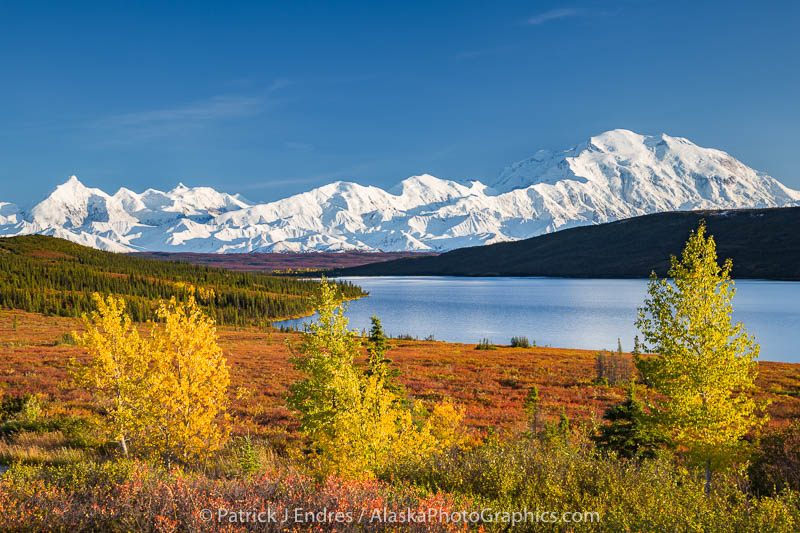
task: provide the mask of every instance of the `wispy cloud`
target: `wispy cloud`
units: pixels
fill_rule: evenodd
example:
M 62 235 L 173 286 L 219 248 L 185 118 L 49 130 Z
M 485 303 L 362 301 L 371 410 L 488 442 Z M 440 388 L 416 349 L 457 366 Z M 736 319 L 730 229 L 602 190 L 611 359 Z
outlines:
M 185 134 L 221 121 L 252 117 L 263 113 L 278 101 L 272 94 L 291 84 L 289 80 L 281 78 L 274 81 L 265 89 L 250 95 L 234 94 L 219 95 L 204 99 L 160 108 L 136 111 L 109 116 L 92 123 L 91 128 L 104 132 L 104 144 L 133 144 L 159 138 Z
M 266 93 L 271 93 L 275 91 L 279 90 L 290 85 L 292 85 L 292 81 L 286 78 L 279 78 L 274 80 L 267 89 Z
M 526 22 L 531 25 L 540 25 L 552 20 L 580 16 L 586 13 L 580 9 L 562 8 L 560 9 L 556 9 L 544 12 L 529 18 Z
M 355 74 L 357 73 L 320 76 L 314 76 L 307 78 L 307 81 L 311 83 L 325 85 L 334 85 L 359 84 L 384 77 L 387 75 L 381 72 L 373 71 L 374 72 Z
M 314 150 L 314 145 L 309 143 L 300 142 L 292 141 L 288 141 L 283 144 L 289 150 L 300 152 L 309 152 Z
M 292 185 L 300 185 L 321 186 L 342 179 L 352 179 L 371 165 L 368 163 L 362 163 L 335 171 L 318 173 L 300 177 L 271 178 L 264 180 L 260 180 L 254 183 L 244 183 L 236 185 L 231 185 L 236 191 L 253 191 L 266 190 L 279 187 L 284 187 Z
M 519 46 L 513 45 L 508 45 L 506 46 L 498 46 L 489 48 L 472 50 L 466 51 L 456 54 L 455 58 L 458 60 L 472 59 L 492 56 L 516 49 Z
M 255 97 L 233 96 L 218 96 L 207 100 L 174 107 L 128 113 L 106 118 L 107 123 L 122 126 L 133 126 L 149 124 L 184 122 L 198 122 L 247 116 L 260 112 L 262 99 Z
M 289 185 L 319 183 L 323 181 L 316 177 L 311 177 L 309 178 L 296 178 L 274 179 L 269 179 L 265 181 L 261 181 L 254 183 L 248 183 L 236 184 L 232 186 L 238 191 L 255 191 L 269 189 Z

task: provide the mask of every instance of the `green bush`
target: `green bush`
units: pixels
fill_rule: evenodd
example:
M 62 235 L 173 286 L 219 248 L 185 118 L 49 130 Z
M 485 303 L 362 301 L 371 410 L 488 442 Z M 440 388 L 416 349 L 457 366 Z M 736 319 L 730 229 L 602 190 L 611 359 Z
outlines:
M 356 512 L 378 505 L 396 509 L 444 506 L 452 510 L 510 512 L 526 509 L 559 515 L 565 512 L 597 513 L 599 520 L 570 525 L 563 523 L 528 523 L 511 527 L 502 523 L 476 524 L 488 531 L 610 531 L 795 532 L 800 521 L 800 492 L 787 488 L 773 496 L 757 496 L 747 491 L 747 477 L 739 470 L 719 473 L 709 495 L 704 495 L 702 472 L 682 467 L 671 455 L 659 451 L 653 459 L 622 459 L 614 453 L 600 453 L 578 434 L 569 442 L 523 438 L 510 441 L 491 436 L 484 444 L 450 448 L 443 452 L 392 462 L 377 480 L 349 481 L 336 478 L 317 480 L 287 468 L 242 478 L 237 475 L 214 477 L 196 472 L 166 471 L 138 461 L 82 462 L 60 466 L 16 465 L 0 479 L 0 530 L 27 531 L 55 530 L 96 531 L 135 530 L 173 530 L 216 531 L 219 523 L 204 523 L 198 515 L 200 508 L 249 509 L 266 501 L 285 508 L 325 509 L 342 508 Z M 242 467 L 253 457 L 246 442 L 237 447 Z M 451 531 L 425 524 L 400 528 L 404 531 Z M 385 531 L 384 524 L 365 524 L 359 531 Z M 164 522 L 165 516 L 183 525 Z M 98 508 L 114 512 L 99 513 Z
M 489 339 L 488 338 L 484 338 L 476 345 L 475 349 L 478 350 L 497 350 L 497 347 L 490 343 Z
M 751 480 L 755 491 L 760 494 L 774 494 L 786 489 L 800 492 L 800 421 L 796 421 L 788 427 L 771 433 L 763 438 L 749 471 Z
M 429 493 L 443 492 L 475 501 L 480 507 L 511 511 L 525 508 L 557 512 L 586 511 L 599 513 L 600 522 L 580 524 L 579 531 L 795 531 L 800 521 L 800 492 L 786 491 L 774 497 L 756 497 L 742 490 L 746 484 L 744 477 L 734 472 L 719 474 L 711 494 L 704 496 L 702 472 L 684 469 L 670 456 L 662 454 L 647 460 L 623 460 L 614 454 L 602 455 L 584 441 L 570 444 L 544 442 L 537 439 L 506 441 L 492 440 L 470 451 L 452 450 L 413 464 L 397 465 L 387 479 L 401 479 Z M 539 531 L 544 525 L 538 524 L 526 528 Z M 488 530 L 503 530 L 488 524 Z M 552 529 L 559 530 L 559 526 L 553 523 Z
M 651 458 L 655 456 L 658 449 L 665 448 L 671 445 L 667 436 L 647 423 L 647 413 L 643 402 L 637 397 L 635 384 L 631 383 L 627 392 L 626 400 L 607 409 L 603 416 L 606 424 L 599 428 L 599 432 L 591 437 L 599 449 L 605 451 L 612 451 L 625 458 L 632 458 L 638 456 Z
M 26 395 L 22 396 L 10 396 L 2 398 L 2 403 L 0 403 L 0 421 L 5 421 L 16 417 L 22 410 L 25 403 L 31 395 Z
M 96 428 L 89 419 L 80 417 L 65 416 L 61 417 L 42 417 L 32 420 L 16 418 L 8 420 L 0 424 L 0 438 L 9 438 L 24 432 L 39 433 L 60 432 L 67 438 L 67 442 L 70 446 L 78 448 L 100 448 L 106 446 L 106 441 L 97 433 Z
M 529 341 L 527 337 L 523 336 L 515 336 L 511 338 L 510 343 L 511 347 L 518 348 L 528 348 L 531 346 Z
M 255 447 L 249 435 L 240 439 L 240 443 L 237 451 L 239 471 L 246 476 L 250 476 L 256 473 L 261 469 L 261 465 L 257 449 Z

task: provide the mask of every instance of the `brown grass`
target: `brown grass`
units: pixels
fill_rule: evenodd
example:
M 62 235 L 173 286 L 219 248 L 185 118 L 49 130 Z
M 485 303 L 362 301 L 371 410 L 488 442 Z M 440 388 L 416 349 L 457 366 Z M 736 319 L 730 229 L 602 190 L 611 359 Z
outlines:
M 90 460 L 96 458 L 92 451 L 74 448 L 59 430 L 45 433 L 31 432 L 22 432 L 7 440 L 0 440 L 0 464 L 8 464 L 20 462 L 25 463 L 67 464 L 81 460 Z
M 27 255 L 33 257 L 45 259 L 61 260 L 62 259 L 74 259 L 71 255 L 53 250 L 33 250 L 29 252 L 28 251 Z

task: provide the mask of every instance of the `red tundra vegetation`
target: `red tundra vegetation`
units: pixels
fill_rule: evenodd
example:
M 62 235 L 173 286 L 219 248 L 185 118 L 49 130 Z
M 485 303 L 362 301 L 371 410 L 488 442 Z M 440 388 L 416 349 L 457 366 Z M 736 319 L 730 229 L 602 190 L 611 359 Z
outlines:
M 514 432 L 524 429 L 526 416 L 522 403 L 529 388 L 535 384 L 539 390 L 544 420 L 557 419 L 563 407 L 569 419 L 577 423 L 599 423 L 606 408 L 621 401 L 625 395 L 623 388 L 603 384 L 596 381 L 596 351 L 544 347 L 516 348 L 500 346 L 495 350 L 475 350 L 475 344 L 390 339 L 389 357 L 401 373 L 399 379 L 411 397 L 425 401 L 449 398 L 466 408 L 465 423 L 480 436 L 490 432 Z M 46 316 L 5 309 L 0 316 L 0 389 L 6 395 L 37 393 L 76 409 L 88 408 L 88 395 L 73 387 L 67 371 L 69 359 L 83 359 L 82 349 L 71 342 L 71 332 L 81 327 L 80 322 L 70 318 Z M 220 342 L 231 369 L 232 390 L 242 392 L 232 405 L 240 433 L 295 433 L 295 420 L 284 406 L 289 384 L 299 379 L 289 362 L 291 344 L 299 340 L 299 334 L 252 328 L 220 327 Z M 770 425 L 781 426 L 800 411 L 800 365 L 763 361 L 759 363 L 758 397 L 769 401 Z

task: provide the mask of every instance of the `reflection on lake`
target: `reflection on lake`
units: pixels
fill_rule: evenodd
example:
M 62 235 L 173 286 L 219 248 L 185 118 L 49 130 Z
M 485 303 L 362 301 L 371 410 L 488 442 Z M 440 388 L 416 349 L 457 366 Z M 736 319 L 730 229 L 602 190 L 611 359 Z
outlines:
M 591 349 L 615 349 L 619 337 L 625 350 L 631 350 L 636 332 L 634 325 L 638 307 L 643 304 L 647 280 L 564 279 L 560 278 L 471 278 L 437 277 L 360 277 L 349 279 L 369 292 L 371 296 L 351 302 L 347 315 L 352 329 L 369 329 L 371 315 L 380 317 L 387 333 L 396 336 L 406 334 L 421 338 L 431 335 L 437 340 L 474 343 L 487 336 L 495 344 L 508 344 L 512 336 L 526 336 L 539 345 Z M 754 334 L 761 345 L 761 360 L 800 362 L 800 282 L 741 280 L 736 282 L 737 294 L 734 299 L 735 320 L 743 322 L 749 333 Z M 299 324 L 312 318 L 305 318 L 275 324 Z

